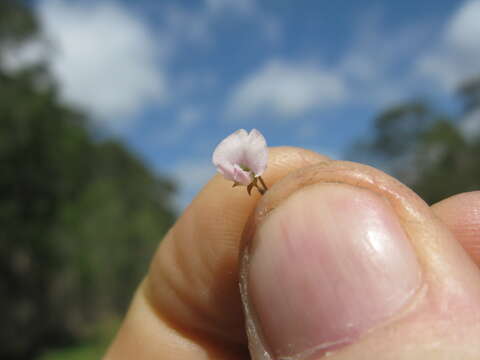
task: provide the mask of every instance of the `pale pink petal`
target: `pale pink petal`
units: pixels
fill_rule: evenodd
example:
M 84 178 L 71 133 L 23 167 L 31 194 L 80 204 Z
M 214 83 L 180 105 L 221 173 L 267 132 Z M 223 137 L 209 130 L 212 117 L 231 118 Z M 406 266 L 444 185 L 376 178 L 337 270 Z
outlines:
M 248 185 L 252 182 L 252 178 L 249 172 L 245 171 L 238 166 L 239 165 L 234 165 L 234 181 L 243 185 Z
M 247 140 L 247 144 L 244 148 L 244 152 L 243 157 L 245 164 L 242 165 L 249 167 L 256 176 L 262 175 L 265 170 L 267 166 L 268 156 L 268 150 L 266 141 L 263 135 L 257 130 L 253 128 L 248 135 Z
M 213 154 L 212 160 L 218 171 L 227 179 L 245 185 L 249 185 L 252 181 L 254 176 L 260 176 L 266 169 L 268 157 L 268 151 L 266 141 L 262 134 L 258 130 L 254 129 L 248 134 L 244 129 L 240 129 L 223 140 L 216 148 Z
M 235 181 L 235 175 L 234 166 L 230 164 L 225 164 L 221 163 L 223 164 L 218 164 L 217 167 L 218 172 L 223 175 L 225 179 L 232 181 Z
M 244 147 L 248 134 L 245 129 L 240 129 L 230 135 L 219 143 L 214 151 L 212 158 L 213 163 L 222 174 L 224 173 L 222 171 L 233 174 L 233 165 L 238 164 L 242 157 Z M 219 164 L 222 166 L 223 170 L 219 168 Z

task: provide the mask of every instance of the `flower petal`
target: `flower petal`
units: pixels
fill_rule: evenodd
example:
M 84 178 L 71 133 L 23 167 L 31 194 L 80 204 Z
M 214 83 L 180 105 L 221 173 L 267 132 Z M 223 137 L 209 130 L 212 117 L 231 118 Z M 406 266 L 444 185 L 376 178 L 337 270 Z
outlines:
M 268 156 L 268 150 L 266 141 L 263 135 L 256 129 L 252 129 L 248 135 L 247 140 L 247 144 L 244 149 L 244 154 L 243 156 L 245 163 L 244 165 L 251 169 L 253 173 L 257 176 L 262 175 L 265 170 L 267 166 Z
M 243 185 L 249 185 L 252 181 L 252 177 L 249 172 L 245 171 L 238 166 L 239 165 L 234 165 L 234 181 Z
M 238 164 L 242 157 L 244 150 L 244 146 L 246 141 L 248 137 L 248 133 L 244 129 L 240 129 L 235 132 L 227 137 L 218 144 L 214 151 L 212 158 L 212 163 L 216 166 L 218 171 L 227 177 L 226 174 L 233 174 L 233 165 Z
M 223 163 L 217 165 L 217 171 L 224 176 L 224 178 L 231 181 L 235 181 L 235 174 L 234 167 L 230 164 L 223 164 Z

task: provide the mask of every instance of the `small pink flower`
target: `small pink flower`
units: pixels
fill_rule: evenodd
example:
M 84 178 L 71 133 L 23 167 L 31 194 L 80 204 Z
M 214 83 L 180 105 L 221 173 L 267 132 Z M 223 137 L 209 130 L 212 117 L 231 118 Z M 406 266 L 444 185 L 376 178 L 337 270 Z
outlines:
M 258 130 L 254 129 L 247 133 L 245 129 L 240 129 L 227 137 L 217 146 L 213 154 L 212 160 L 218 171 L 228 180 L 234 181 L 236 185 L 245 185 L 251 188 L 252 184 L 256 184 L 256 179 L 261 176 L 267 167 L 268 151 L 266 141 L 264 137 Z

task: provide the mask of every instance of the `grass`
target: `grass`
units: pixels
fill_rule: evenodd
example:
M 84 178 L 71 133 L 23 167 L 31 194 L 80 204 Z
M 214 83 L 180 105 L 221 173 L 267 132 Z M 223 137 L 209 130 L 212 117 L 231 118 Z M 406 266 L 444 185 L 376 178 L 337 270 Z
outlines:
M 120 323 L 118 319 L 100 324 L 90 337 L 70 347 L 61 349 L 53 349 L 46 352 L 36 360 L 96 360 L 101 359 L 112 339 L 118 328 Z
M 96 360 L 101 359 L 105 352 L 107 344 L 85 343 L 70 348 L 59 350 L 55 350 L 49 351 L 42 356 L 41 356 L 39 360 Z

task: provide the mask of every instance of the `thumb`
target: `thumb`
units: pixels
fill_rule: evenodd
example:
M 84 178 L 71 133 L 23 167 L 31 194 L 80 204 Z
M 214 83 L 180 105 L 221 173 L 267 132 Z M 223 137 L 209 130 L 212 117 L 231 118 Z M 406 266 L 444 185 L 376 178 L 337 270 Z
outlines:
M 242 257 L 241 286 L 251 353 L 255 360 L 286 359 L 298 360 L 317 359 L 328 354 L 330 359 L 480 359 L 480 272 L 447 229 L 432 213 L 429 207 L 411 191 L 390 177 L 369 167 L 345 162 L 330 162 L 300 170 L 277 183 L 262 199 L 245 233 L 245 247 Z

